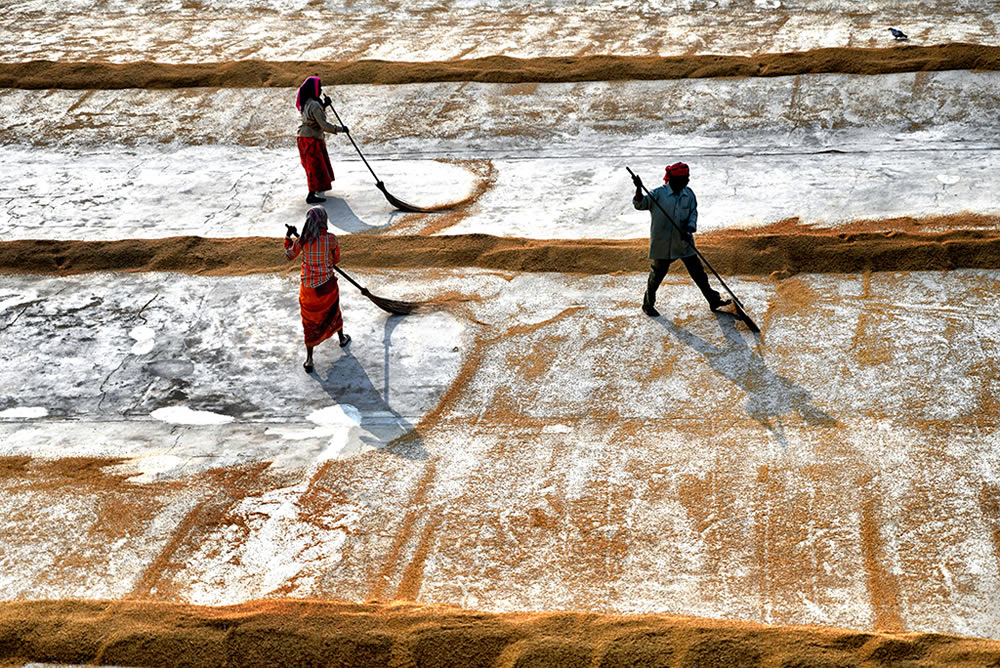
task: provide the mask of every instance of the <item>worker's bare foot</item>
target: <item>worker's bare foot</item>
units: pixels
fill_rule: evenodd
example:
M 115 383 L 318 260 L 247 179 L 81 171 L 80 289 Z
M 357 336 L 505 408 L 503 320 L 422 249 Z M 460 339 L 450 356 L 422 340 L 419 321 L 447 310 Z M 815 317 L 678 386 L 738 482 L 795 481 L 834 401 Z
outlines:
M 340 347 L 344 347 L 348 345 L 351 341 L 351 337 L 345 334 L 341 334 L 339 343 Z
M 312 373 L 314 369 L 314 366 L 312 358 L 308 358 L 303 364 L 303 367 L 306 373 Z

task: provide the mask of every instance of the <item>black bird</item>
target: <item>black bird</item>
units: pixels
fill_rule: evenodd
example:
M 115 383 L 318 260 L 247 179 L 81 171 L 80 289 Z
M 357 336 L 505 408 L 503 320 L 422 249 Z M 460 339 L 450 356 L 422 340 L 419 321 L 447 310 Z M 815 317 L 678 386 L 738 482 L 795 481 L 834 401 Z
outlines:
M 900 30 L 890 27 L 888 29 L 894 37 L 896 41 L 908 41 L 908 36 Z

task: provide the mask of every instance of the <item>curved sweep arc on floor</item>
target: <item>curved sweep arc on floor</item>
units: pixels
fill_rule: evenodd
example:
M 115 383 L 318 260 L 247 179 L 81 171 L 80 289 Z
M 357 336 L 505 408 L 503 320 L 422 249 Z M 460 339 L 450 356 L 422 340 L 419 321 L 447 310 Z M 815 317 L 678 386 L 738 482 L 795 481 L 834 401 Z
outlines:
M 414 206 L 401 200 L 389 193 L 384 184 L 377 176 L 351 135 L 349 131 L 345 133 L 365 165 L 376 181 L 376 187 L 382 192 L 386 199 L 392 206 L 401 211 L 419 213 L 427 213 L 439 211 L 442 209 L 432 209 Z M 325 103 L 331 110 L 341 126 L 346 127 L 340 117 L 338 113 L 331 103 Z

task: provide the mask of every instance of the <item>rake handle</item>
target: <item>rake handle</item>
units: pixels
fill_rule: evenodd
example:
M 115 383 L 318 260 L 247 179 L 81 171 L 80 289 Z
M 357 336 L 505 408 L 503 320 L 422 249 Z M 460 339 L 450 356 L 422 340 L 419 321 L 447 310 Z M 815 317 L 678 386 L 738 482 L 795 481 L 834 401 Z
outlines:
M 367 296 L 370 294 L 366 288 L 361 285 L 348 274 L 343 270 L 336 265 L 332 265 L 334 270 L 340 274 L 365 295 Z M 290 226 L 286 226 L 286 228 Z M 295 235 L 297 237 L 299 236 Z
M 336 271 L 362 292 L 362 294 L 368 295 L 368 290 L 361 285 L 356 281 L 348 274 L 343 270 L 336 265 L 333 265 L 334 270 Z
M 361 159 L 378 184 L 382 182 L 379 179 L 349 132 L 345 133 Z M 341 126 L 345 125 L 331 102 L 328 106 Z

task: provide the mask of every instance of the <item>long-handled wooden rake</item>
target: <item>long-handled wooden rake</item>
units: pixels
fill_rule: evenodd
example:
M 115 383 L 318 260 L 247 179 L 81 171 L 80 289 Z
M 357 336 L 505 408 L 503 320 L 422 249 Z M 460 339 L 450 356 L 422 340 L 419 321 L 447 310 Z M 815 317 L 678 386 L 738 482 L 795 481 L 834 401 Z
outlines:
M 725 290 L 727 291 L 732 298 L 737 317 L 744 322 L 753 333 L 760 333 L 760 329 L 748 314 L 736 294 L 732 291 L 702 254 L 692 243 L 691 246 L 701 261 L 712 273 Z M 651 198 L 649 190 L 644 185 L 640 185 L 641 189 L 658 208 L 672 225 L 684 236 L 685 233 L 670 216 L 655 198 Z M 633 178 L 637 175 L 626 165 L 626 169 Z
M 347 136 L 365 165 L 375 179 L 377 188 L 381 191 L 389 203 L 398 210 L 409 212 L 422 213 L 429 213 L 441 210 L 418 207 L 407 203 L 397 198 L 388 192 L 384 184 L 377 176 L 349 132 L 346 132 Z M 340 125 L 346 127 L 330 101 L 327 97 L 324 104 L 330 108 Z

